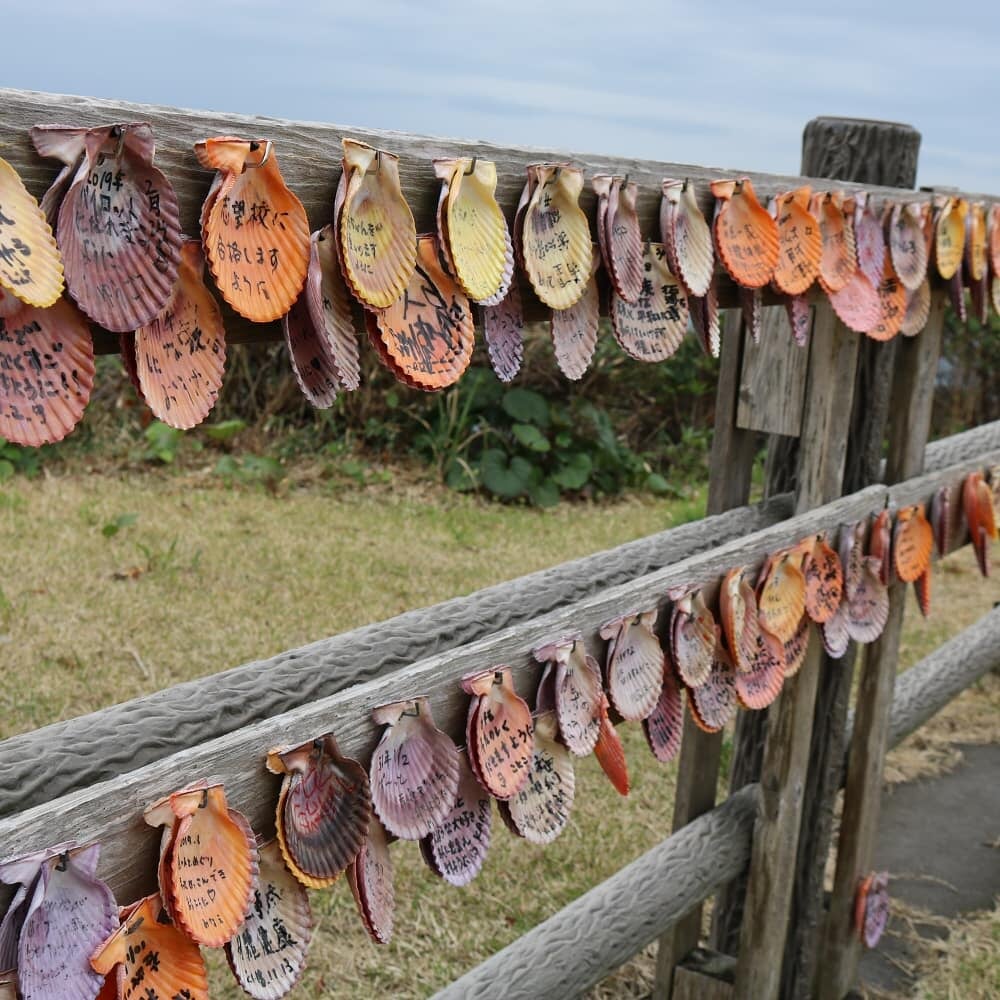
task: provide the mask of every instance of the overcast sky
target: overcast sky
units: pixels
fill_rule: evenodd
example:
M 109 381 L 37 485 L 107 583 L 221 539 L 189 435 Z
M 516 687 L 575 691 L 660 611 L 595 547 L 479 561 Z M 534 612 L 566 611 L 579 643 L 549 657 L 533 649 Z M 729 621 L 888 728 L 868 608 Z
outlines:
M 517 0 L 487 4 L 464 0 L 327 0 L 287 0 L 279 4 L 250 0 L 86 0 L 37 0 L 4 9 L 0 84 L 5 86 L 494 141 L 764 171 L 798 173 L 802 126 L 817 114 L 906 121 L 923 133 L 918 184 L 951 185 L 976 192 L 1000 194 L 1000 2 L 930 4 L 924 0 L 828 0 L 824 3 L 634 0 L 630 4 Z

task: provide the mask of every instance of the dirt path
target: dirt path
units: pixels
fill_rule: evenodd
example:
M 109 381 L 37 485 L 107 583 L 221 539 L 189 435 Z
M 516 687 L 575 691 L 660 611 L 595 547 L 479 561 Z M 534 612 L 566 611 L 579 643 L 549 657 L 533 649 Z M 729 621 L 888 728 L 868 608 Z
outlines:
M 964 761 L 954 770 L 941 776 L 898 785 L 883 797 L 881 827 L 876 854 L 876 868 L 889 870 L 891 898 L 946 918 L 974 910 L 989 909 L 1000 892 L 1000 799 L 1000 745 L 962 746 Z M 906 971 L 917 961 L 917 945 L 897 911 L 877 950 L 865 954 L 861 966 L 862 982 L 877 995 L 907 996 L 913 979 Z M 915 929 L 925 938 L 941 937 L 943 930 L 931 924 L 920 924 Z

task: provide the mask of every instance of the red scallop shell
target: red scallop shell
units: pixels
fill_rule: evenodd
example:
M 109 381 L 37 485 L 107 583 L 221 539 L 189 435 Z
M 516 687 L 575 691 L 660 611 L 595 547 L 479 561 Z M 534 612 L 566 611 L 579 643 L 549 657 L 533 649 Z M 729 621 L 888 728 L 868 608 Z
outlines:
M 702 685 L 688 691 L 688 705 L 694 722 L 705 732 L 719 732 L 734 715 L 737 709 L 736 674 L 728 654 L 719 646 L 708 680 Z
M 657 702 L 652 712 L 643 722 L 643 730 L 648 744 L 655 758 L 662 763 L 669 763 L 677 754 L 680 748 L 683 729 L 683 707 L 680 687 L 670 669 L 664 671 L 662 684 Z M 694 695 L 689 694 L 689 701 Z
M 988 577 L 990 573 L 989 556 L 989 542 L 997 539 L 997 528 L 992 487 L 984 479 L 981 472 L 976 471 L 968 475 L 963 483 L 962 494 L 963 509 L 971 540 L 982 576 Z
M 897 513 L 892 543 L 893 561 L 897 577 L 904 582 L 913 582 L 925 572 L 929 566 L 933 545 L 933 531 L 926 518 L 922 504 L 916 504 L 902 509 Z
M 760 710 L 769 706 L 780 693 L 785 677 L 785 659 L 776 655 L 771 643 L 764 641 L 763 628 L 758 634 L 758 653 L 753 671 L 749 673 L 736 672 L 735 681 L 737 699 L 742 707 L 752 710 Z
M 891 555 L 891 537 L 892 523 L 890 510 L 886 508 L 877 514 L 873 519 L 870 532 L 868 554 L 878 559 L 878 574 L 882 583 L 887 585 L 893 580 L 893 565 Z M 848 599 L 852 598 L 852 593 L 848 587 Z M 859 574 L 863 568 L 859 565 L 857 571 Z
M 784 675 L 786 679 L 798 673 L 804 663 L 808 648 L 811 631 L 809 616 L 803 616 L 798 629 L 791 639 L 784 644 Z
M 594 754 L 604 772 L 620 795 L 625 796 L 629 795 L 630 785 L 624 749 L 616 728 L 611 722 L 608 716 L 608 701 L 606 697 L 602 699 L 601 728 L 600 734 L 595 745 Z

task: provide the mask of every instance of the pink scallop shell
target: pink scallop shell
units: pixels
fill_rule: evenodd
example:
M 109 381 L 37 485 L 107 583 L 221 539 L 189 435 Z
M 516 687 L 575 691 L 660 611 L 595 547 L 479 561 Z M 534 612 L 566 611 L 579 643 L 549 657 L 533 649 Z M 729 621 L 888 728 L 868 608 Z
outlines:
M 927 246 L 924 234 L 920 205 L 912 202 L 896 202 L 892 206 L 889 216 L 887 243 L 893 269 L 903 286 L 911 291 L 917 289 L 927 274 L 928 264 Z
M 659 698 L 666 664 L 664 654 L 654 630 L 657 610 L 645 614 L 626 617 L 617 621 L 612 644 L 609 648 L 606 673 L 610 699 L 622 718 L 628 721 L 641 721 L 653 711 Z M 606 634 L 603 626 L 600 634 Z
M 393 869 L 385 832 L 378 820 L 373 818 L 366 838 L 353 864 L 348 868 L 347 875 L 363 924 L 371 937 L 376 943 L 385 944 L 391 939 L 394 923 L 395 899 L 393 880 Z
M 682 680 L 689 688 L 699 687 L 707 681 L 712 670 L 718 641 L 718 634 L 715 618 L 703 599 L 702 592 L 698 591 L 675 602 L 671 620 L 671 646 L 673 661 Z
M 327 409 L 334 404 L 340 385 L 337 369 L 329 352 L 327 339 L 314 324 L 312 314 L 305 299 L 299 298 L 282 319 L 282 329 L 293 373 L 300 389 L 311 405 L 319 409 Z
M 867 193 L 862 192 L 855 195 L 855 216 L 854 223 L 856 252 L 859 270 L 865 277 L 873 288 L 880 282 L 887 250 L 883 229 L 869 202 Z
M 600 668 L 596 660 L 586 652 L 582 638 L 575 637 L 559 643 L 554 657 L 556 664 L 556 708 L 562 740 L 573 754 L 583 757 L 592 752 L 600 733 L 600 710 L 603 691 Z
M 666 249 L 670 270 L 684 288 L 688 296 L 705 297 L 713 280 L 715 258 L 711 230 L 697 202 L 693 185 L 689 181 L 663 180 L 663 196 L 660 219 L 662 239 Z
M 662 763 L 669 763 L 677 754 L 680 748 L 683 728 L 683 706 L 680 688 L 670 669 L 664 671 L 660 692 L 654 709 L 643 722 L 643 730 L 648 744 L 655 758 Z
M 807 345 L 812 323 L 812 312 L 808 298 L 804 295 L 785 297 L 785 306 L 793 337 L 798 346 L 803 347 Z
M 857 642 L 871 643 L 881 635 L 888 619 L 889 605 L 887 586 L 880 581 L 878 574 L 878 560 L 870 556 L 865 558 L 865 570 L 852 598 L 847 601 L 845 625 L 849 636 Z
M 454 807 L 458 793 L 459 775 L 458 751 L 450 737 L 435 726 L 427 699 L 420 698 L 403 704 L 399 715 L 380 717 L 376 709 L 375 720 L 389 723 L 372 755 L 370 778 L 372 803 L 387 830 L 401 839 L 418 840 L 428 835 L 442 823 Z
M 839 319 L 850 329 L 859 333 L 865 333 L 877 324 L 881 315 L 881 306 L 876 285 L 871 282 L 863 271 L 858 270 L 841 290 L 828 296 L 831 305 Z
M 617 176 L 597 175 L 592 180 L 593 189 L 598 196 L 598 239 L 600 255 L 617 296 L 630 304 L 636 304 L 642 291 L 643 277 L 643 244 L 636 210 L 637 184 Z
M 718 732 L 732 719 L 737 709 L 737 698 L 735 680 L 735 671 L 727 655 L 720 648 L 717 652 L 709 678 L 702 686 L 688 690 L 688 704 L 694 720 L 699 727 L 708 732 Z
M 596 347 L 599 327 L 599 296 L 595 268 L 581 297 L 567 309 L 553 309 L 551 313 L 551 333 L 557 364 L 564 375 L 571 380 L 579 380 L 586 372 L 592 361 Z M 596 266 L 599 258 L 595 252 L 593 260 Z
M 766 642 L 762 630 L 758 634 L 758 649 L 754 669 L 748 673 L 737 671 L 735 677 L 737 698 L 742 706 L 751 710 L 761 710 L 773 703 L 781 691 L 785 674 L 785 660 L 775 655 L 770 643 Z
M 761 288 L 749 288 L 739 285 L 739 296 L 742 313 L 746 329 L 755 344 L 759 344 L 762 327 L 763 313 L 763 301 Z
M 506 295 L 497 305 L 483 305 L 483 328 L 491 365 L 498 378 L 504 382 L 510 382 L 520 372 L 524 353 L 524 323 L 519 285 L 517 281 L 512 281 Z
M 907 292 L 907 301 L 905 314 L 900 332 L 906 336 L 914 336 L 920 332 L 926 324 L 930 314 L 931 298 L 931 293 L 928 279 L 926 277 L 916 290 Z
M 713 274 L 707 294 L 703 297 L 688 297 L 689 310 L 693 327 L 706 353 L 715 358 L 719 357 L 721 349 L 721 333 L 718 302 L 717 279 Z
M 804 662 L 808 649 L 810 633 L 810 620 L 807 616 L 803 616 L 798 629 L 791 639 L 784 644 L 784 675 L 786 679 L 798 673 Z

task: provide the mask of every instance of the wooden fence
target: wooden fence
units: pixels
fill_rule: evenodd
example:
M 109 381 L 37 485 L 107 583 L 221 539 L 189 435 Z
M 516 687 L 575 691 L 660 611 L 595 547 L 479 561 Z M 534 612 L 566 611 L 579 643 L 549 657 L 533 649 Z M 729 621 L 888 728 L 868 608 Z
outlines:
M 344 750 L 366 761 L 377 739 L 369 710 L 387 701 L 427 694 L 439 725 L 461 743 L 467 707 L 457 681 L 468 671 L 508 662 L 521 693 L 533 692 L 540 670 L 529 650 L 569 630 L 580 630 L 596 651 L 605 649 L 597 626 L 629 607 L 664 605 L 671 586 L 700 584 L 711 590 L 729 567 L 758 567 L 769 553 L 813 533 L 864 517 L 885 503 L 928 501 L 936 489 L 1000 461 L 1000 422 L 927 446 L 946 292 L 934 285 L 929 323 L 917 337 L 876 345 L 847 330 L 817 293 L 807 349 L 794 345 L 781 308 L 769 309 L 760 346 L 746 338 L 733 286 L 721 283 L 725 316 L 707 518 L 604 553 L 40 730 L 0 742 L 0 857 L 42 848 L 60 840 L 103 841 L 102 874 L 121 900 L 153 890 L 158 837 L 140 819 L 146 803 L 206 774 L 224 781 L 230 801 L 263 833 L 272 827 L 278 780 L 262 768 L 263 751 L 334 730 Z M 903 614 L 903 588 L 891 589 L 889 622 L 880 640 L 863 650 L 858 708 L 848 715 L 856 649 L 831 662 L 814 635 L 805 665 L 767 713 L 740 713 L 729 797 L 715 807 L 723 735 L 703 733 L 686 717 L 678 774 L 673 836 L 442 992 L 447 996 L 574 996 L 659 936 L 658 996 L 843 997 L 857 975 L 858 947 L 849 916 L 857 880 L 871 865 L 885 750 L 1000 660 L 1000 613 L 994 612 L 905 675 L 893 695 Z M 511 219 L 529 162 L 571 158 L 588 172 L 628 173 L 639 184 L 642 231 L 656 233 L 662 177 L 689 177 L 709 209 L 707 181 L 721 172 L 704 167 L 514 149 L 466 142 L 1 90 L 0 151 L 39 196 L 55 174 L 29 147 L 27 128 L 46 121 L 85 125 L 141 120 L 154 125 L 158 162 L 177 187 L 184 227 L 193 234 L 211 176 L 195 162 L 191 144 L 215 133 L 272 138 L 287 182 L 302 199 L 315 229 L 331 214 L 342 137 L 349 135 L 399 153 L 404 190 L 421 231 L 432 228 L 438 185 L 429 161 L 435 156 L 480 155 L 497 161 L 500 205 Z M 798 186 L 871 191 L 876 203 L 914 185 L 919 137 L 911 128 L 818 118 L 807 127 L 802 172 L 831 180 L 749 173 L 763 198 Z M 827 905 L 821 876 L 830 848 L 834 798 L 845 785 L 835 888 Z M 767 502 L 749 507 L 752 463 L 764 434 L 768 444 Z M 253 326 L 226 312 L 230 342 L 279 338 L 277 326 Z M 711 963 L 703 960 L 700 903 L 718 891 Z M 97 331 L 98 350 L 117 350 L 117 339 Z M 529 313 L 542 311 L 524 287 Z M 907 191 L 907 199 L 927 200 L 932 193 Z

